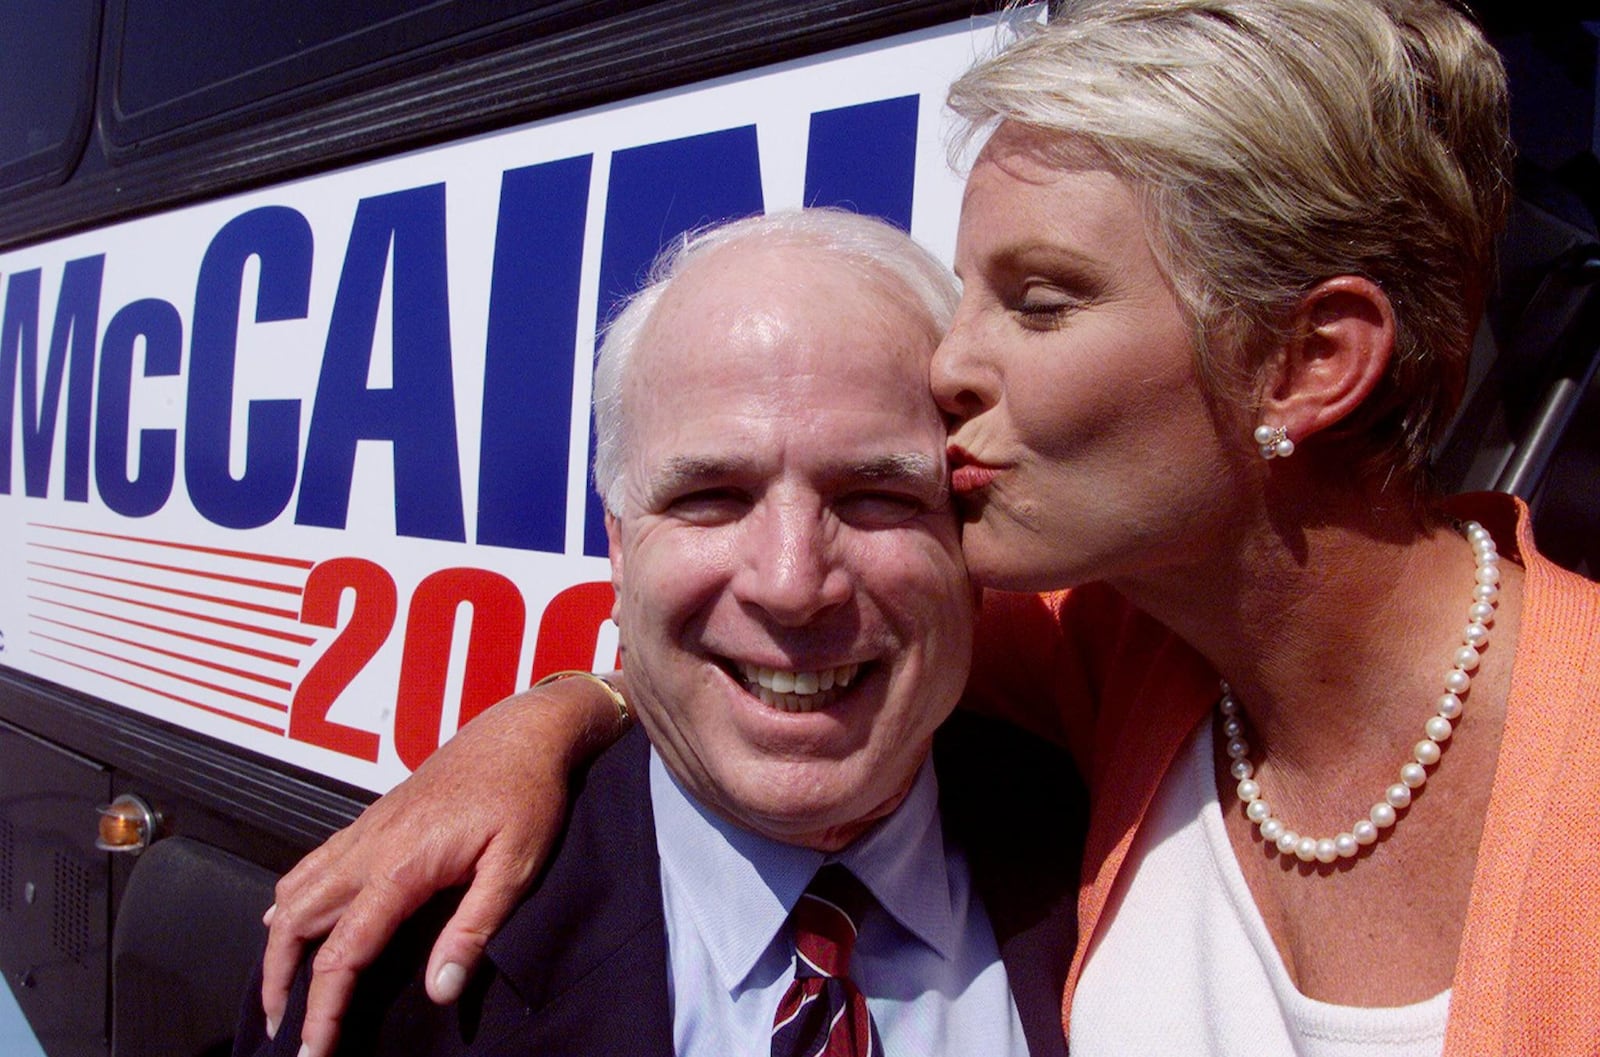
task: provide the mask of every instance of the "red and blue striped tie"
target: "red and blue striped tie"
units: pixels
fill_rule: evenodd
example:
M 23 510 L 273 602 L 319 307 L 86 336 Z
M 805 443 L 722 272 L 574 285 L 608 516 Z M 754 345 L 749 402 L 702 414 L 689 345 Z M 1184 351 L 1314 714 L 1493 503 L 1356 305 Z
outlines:
M 874 898 L 846 867 L 832 862 L 820 869 L 788 917 L 796 952 L 796 976 L 779 1004 L 773 1031 L 772 1057 L 882 1057 L 882 1048 L 863 995 L 849 976 L 849 962 L 857 934 L 857 923 Z

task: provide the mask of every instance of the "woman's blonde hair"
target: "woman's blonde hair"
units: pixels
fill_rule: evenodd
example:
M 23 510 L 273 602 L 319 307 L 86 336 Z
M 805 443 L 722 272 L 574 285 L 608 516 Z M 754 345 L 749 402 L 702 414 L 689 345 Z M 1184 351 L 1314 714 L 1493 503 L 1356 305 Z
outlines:
M 1077 0 L 956 82 L 949 101 L 973 134 L 1003 121 L 1042 131 L 1071 157 L 1089 146 L 1141 193 L 1153 245 L 1195 327 L 1200 373 L 1214 392 L 1240 395 L 1305 291 L 1323 279 L 1351 273 L 1373 279 L 1393 304 L 1399 334 L 1385 382 L 1339 430 L 1349 457 L 1370 472 L 1397 473 L 1422 485 L 1430 450 L 1447 426 L 1461 392 L 1474 330 L 1486 296 L 1495 240 L 1509 202 L 1511 158 L 1504 70 L 1497 54 L 1469 19 L 1439 0 Z

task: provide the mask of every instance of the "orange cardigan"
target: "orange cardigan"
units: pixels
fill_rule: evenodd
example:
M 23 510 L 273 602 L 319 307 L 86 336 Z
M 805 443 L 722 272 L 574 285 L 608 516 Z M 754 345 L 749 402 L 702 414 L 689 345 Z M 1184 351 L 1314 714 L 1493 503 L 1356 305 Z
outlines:
M 1525 505 L 1506 496 L 1480 495 L 1452 500 L 1452 514 L 1482 521 L 1500 545 L 1501 554 L 1525 567 L 1523 608 L 1504 736 L 1455 975 L 1444 1057 L 1523 1053 L 1600 1054 L 1600 587 L 1547 561 L 1535 551 Z M 1048 596 L 987 596 L 978 652 L 983 710 L 1016 716 L 1019 702 L 1052 701 L 1053 737 L 1073 749 L 1088 780 L 1093 803 L 1079 896 L 1079 938 L 1063 996 L 1063 1031 L 1084 957 L 1155 791 L 1189 733 L 1209 715 L 1217 694 L 1217 676 L 1197 653 L 1102 584 Z M 1047 688 L 1029 679 L 1041 670 L 1054 673 Z M 1036 711 L 1024 725 L 1039 729 Z

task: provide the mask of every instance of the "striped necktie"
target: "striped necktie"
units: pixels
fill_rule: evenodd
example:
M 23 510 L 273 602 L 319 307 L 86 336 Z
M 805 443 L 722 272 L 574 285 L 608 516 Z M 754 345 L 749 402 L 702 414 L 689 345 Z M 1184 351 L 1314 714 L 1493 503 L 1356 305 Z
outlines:
M 881 1057 L 882 1048 L 863 995 L 849 976 L 849 962 L 857 934 L 857 923 L 874 898 L 846 867 L 834 862 L 821 867 L 788 918 L 796 953 L 796 976 L 778 1006 L 773 1032 L 772 1057 Z

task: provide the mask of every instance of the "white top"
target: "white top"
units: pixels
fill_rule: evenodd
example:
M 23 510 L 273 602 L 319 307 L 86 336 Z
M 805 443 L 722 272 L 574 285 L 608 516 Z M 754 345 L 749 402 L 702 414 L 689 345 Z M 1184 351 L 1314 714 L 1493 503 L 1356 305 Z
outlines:
M 1070 1049 L 1074 1057 L 1095 1057 L 1100 1054 L 1193 1057 L 1248 1054 L 1252 1057 L 1437 1057 L 1442 1052 L 1450 991 L 1409 1006 L 1380 1008 L 1342 1006 L 1310 999 L 1296 990 L 1252 898 L 1225 831 L 1215 786 L 1211 722 L 1202 722 L 1161 785 L 1106 910 L 1106 919 L 1087 958 L 1072 1005 Z
M 675 1052 L 681 1057 L 721 1057 L 770 1054 L 775 1009 L 793 977 L 793 948 L 784 925 L 790 910 L 824 860 L 843 861 L 879 902 L 862 916 L 850 974 L 865 995 L 887 1057 L 1027 1057 L 1027 1045 L 989 920 L 972 885 L 966 859 L 942 837 L 935 769 L 926 761 L 902 805 L 835 856 L 767 840 L 713 815 L 686 794 L 652 751 L 650 775 L 667 931 Z

